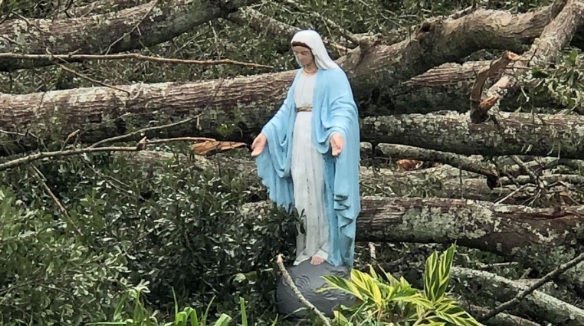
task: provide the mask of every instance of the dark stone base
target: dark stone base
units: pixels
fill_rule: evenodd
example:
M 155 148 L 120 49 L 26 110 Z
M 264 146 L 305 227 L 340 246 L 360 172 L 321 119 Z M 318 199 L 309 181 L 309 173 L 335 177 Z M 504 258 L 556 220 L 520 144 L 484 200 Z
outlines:
M 296 286 L 305 298 L 328 317 L 333 317 L 333 310 L 342 305 L 349 306 L 355 303 L 354 297 L 340 291 L 334 290 L 328 290 L 317 294 L 316 290 L 322 287 L 330 285 L 321 276 L 329 275 L 333 275 L 344 278 L 350 278 L 350 268 L 346 266 L 333 266 L 327 262 L 315 266 L 311 264 L 309 259 L 298 265 L 287 267 L 289 273 Z M 276 294 L 279 313 L 284 315 L 292 319 L 298 319 L 308 316 L 309 310 L 297 297 L 282 275 L 279 281 Z

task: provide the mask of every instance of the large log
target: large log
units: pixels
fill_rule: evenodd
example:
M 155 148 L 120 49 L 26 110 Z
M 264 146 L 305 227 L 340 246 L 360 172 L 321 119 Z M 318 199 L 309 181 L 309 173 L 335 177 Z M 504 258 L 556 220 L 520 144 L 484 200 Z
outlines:
M 501 112 L 499 125 L 492 122 L 481 124 L 475 124 L 471 122 L 467 115 L 455 113 L 422 115 L 418 114 L 375 117 L 368 117 L 362 120 L 362 137 L 364 141 L 394 143 L 468 155 L 481 155 L 494 156 L 520 154 L 539 156 L 558 156 L 563 158 L 584 159 L 584 127 L 584 116 L 551 115 L 522 113 L 511 113 Z
M 31 54 L 66 54 L 73 53 L 96 54 L 122 52 L 162 43 L 190 30 L 194 27 L 216 18 L 225 16 L 241 7 L 258 1 L 252 0 L 216 1 L 204 0 L 173 0 L 171 1 L 154 1 L 141 5 L 105 14 L 79 18 L 51 19 L 16 19 L 5 21 L 0 24 L 0 34 L 4 35 L 0 40 L 0 53 L 13 52 Z M 0 60 L 0 72 L 51 64 L 51 61 L 27 61 L 6 58 Z
M 531 208 L 520 205 L 497 205 L 489 202 L 468 200 L 432 198 L 416 198 L 362 197 L 362 211 L 357 221 L 357 241 L 390 242 L 447 243 L 456 242 L 460 245 L 495 253 L 533 268 L 538 271 L 547 272 L 574 258 L 576 254 L 584 250 L 581 231 L 584 220 L 584 206 L 546 208 Z M 584 262 L 564 273 L 562 278 L 581 290 L 584 289 Z M 273 205 L 268 202 L 245 204 L 241 211 L 244 216 L 257 218 L 266 214 Z
M 36 120 L 51 126 L 52 133 L 63 136 L 77 129 L 83 129 L 81 140 L 92 141 L 125 132 L 129 124 L 144 125 L 151 120 L 203 113 L 200 119 L 202 135 L 218 136 L 217 128 L 223 123 L 236 125 L 232 134 L 256 130 L 272 116 L 279 106 L 292 79 L 293 71 L 193 83 L 136 84 L 129 86 L 87 88 L 31 94 L 0 96 L 0 130 L 13 131 L 16 126 L 22 130 Z M 524 44 L 535 38 L 557 12 L 557 7 L 549 6 L 523 14 L 515 14 L 505 11 L 478 10 L 459 19 L 437 20 L 422 24 L 415 36 L 399 43 L 388 45 L 380 43 L 364 44 L 338 60 L 347 71 L 359 101 L 369 101 L 373 92 L 386 92 L 399 83 L 418 75 L 437 65 L 464 57 L 481 48 L 491 48 L 520 49 Z M 36 148 L 38 143 L 26 143 L 26 136 L 17 147 L 0 149 L 0 155 Z M 173 130 L 173 132 L 192 135 L 196 126 L 192 125 L 187 128 Z M 179 13 L 197 6 L 178 6 Z M 117 44 L 130 44 L 135 39 L 130 37 Z M 49 119 L 59 116 L 58 126 Z M 75 22 L 94 18 L 90 17 L 72 20 Z M 33 128 L 31 132 L 38 136 L 41 132 Z M 134 7 L 121 12 L 132 11 L 142 7 Z M 110 123 L 94 129 L 95 124 Z M 96 48 L 95 42 L 86 43 Z M 195 17 L 202 19 L 201 11 Z M 211 11 L 218 15 L 222 11 Z M 61 42 L 64 46 L 72 42 Z M 46 134 L 39 137 L 46 140 Z M 157 31 L 155 35 L 163 34 Z

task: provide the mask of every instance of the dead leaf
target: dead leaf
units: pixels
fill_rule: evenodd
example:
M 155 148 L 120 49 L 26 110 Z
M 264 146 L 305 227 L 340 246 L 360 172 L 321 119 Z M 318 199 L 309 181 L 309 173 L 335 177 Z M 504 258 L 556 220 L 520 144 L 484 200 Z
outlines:
M 205 141 L 207 142 L 195 143 L 191 146 L 192 154 L 203 156 L 220 151 L 225 151 L 241 147 L 247 146 L 247 144 L 242 142 L 218 141 Z

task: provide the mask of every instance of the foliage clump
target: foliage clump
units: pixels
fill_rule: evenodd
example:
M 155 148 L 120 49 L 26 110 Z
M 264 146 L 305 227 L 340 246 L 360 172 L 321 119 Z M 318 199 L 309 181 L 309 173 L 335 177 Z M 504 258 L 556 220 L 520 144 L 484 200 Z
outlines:
M 350 279 L 344 279 L 337 276 L 324 276 L 331 286 L 322 290 L 334 289 L 341 290 L 354 296 L 358 303 L 350 307 L 341 307 L 340 311 L 335 311 L 334 324 L 340 326 L 369 325 L 386 326 L 435 325 L 478 326 L 482 325 L 461 307 L 457 302 L 447 295 L 447 290 L 450 277 L 450 271 L 454 257 L 455 246 L 453 245 L 440 255 L 436 252 L 432 253 L 426 262 L 423 282 L 424 286 L 423 291 L 413 288 L 405 278 L 398 279 L 389 273 L 377 274 L 371 265 L 369 273 L 365 273 L 355 269 L 352 271 Z
M 173 310 L 173 290 L 181 305 L 203 308 L 213 297 L 217 298 L 211 312 L 230 310 L 237 306 L 239 296 L 250 301 L 251 317 L 258 318 L 272 310 L 273 293 L 264 289 L 275 289 L 275 275 L 271 271 L 272 258 L 278 253 L 288 254 L 293 247 L 290 236 L 293 229 L 292 219 L 285 214 L 245 221 L 238 213 L 239 207 L 250 198 L 249 185 L 245 184 L 246 177 L 226 169 L 221 175 L 197 170 L 192 162 L 178 156 L 162 161 L 137 166 L 130 159 L 101 156 L 72 158 L 38 165 L 39 170 L 46 178 L 46 183 L 66 210 L 73 225 L 69 224 L 36 178 L 20 178 L 29 171 L 24 167 L 2 174 L 3 185 L 0 189 L 0 250 L 3 254 L 0 270 L 0 305 L 4 320 L 30 322 L 36 325 L 77 324 L 109 318 L 122 295 L 136 284 L 148 282 L 147 304 L 164 312 Z M 237 273 L 261 273 L 256 282 L 241 284 L 234 279 Z

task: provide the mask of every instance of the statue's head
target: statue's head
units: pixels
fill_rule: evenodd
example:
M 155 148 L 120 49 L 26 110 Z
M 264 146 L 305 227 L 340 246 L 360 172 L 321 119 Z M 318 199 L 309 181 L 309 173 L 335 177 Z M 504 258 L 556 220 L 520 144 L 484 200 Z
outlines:
M 315 30 L 301 30 L 295 34 L 291 41 L 292 48 L 298 64 L 304 67 L 313 63 L 320 69 L 339 69 L 338 65 L 330 58 L 325 47 L 321 37 Z

